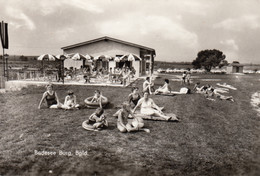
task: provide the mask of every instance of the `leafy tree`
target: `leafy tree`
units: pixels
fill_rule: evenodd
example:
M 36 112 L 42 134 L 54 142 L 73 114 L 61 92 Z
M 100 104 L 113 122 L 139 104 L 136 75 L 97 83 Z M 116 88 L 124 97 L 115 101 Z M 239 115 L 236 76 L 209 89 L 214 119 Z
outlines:
M 214 49 L 212 50 L 203 50 L 199 52 L 198 52 L 197 56 L 195 60 L 193 60 L 192 65 L 197 69 L 203 67 L 209 72 L 211 69 L 217 66 L 221 67 L 223 64 L 227 64 L 227 61 L 223 61 L 225 60 L 225 55 L 221 51 Z
M 227 66 L 229 63 L 228 64 L 227 60 L 222 60 L 219 65 L 219 69 L 220 68 L 224 66 Z
M 18 58 L 22 61 L 28 61 L 28 58 L 27 57 L 22 55 L 23 56 L 21 56 Z

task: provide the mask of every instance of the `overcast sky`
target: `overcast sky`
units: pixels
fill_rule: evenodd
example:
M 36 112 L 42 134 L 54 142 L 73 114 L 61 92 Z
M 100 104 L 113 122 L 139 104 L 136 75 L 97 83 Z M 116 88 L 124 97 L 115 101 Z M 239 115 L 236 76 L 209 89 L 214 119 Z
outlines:
M 0 0 L 0 18 L 9 24 L 9 49 L 5 52 L 9 54 L 38 55 L 45 53 L 56 54 L 62 54 L 61 47 L 105 36 L 108 36 L 153 48 L 156 50 L 156 60 L 171 61 L 186 61 L 190 62 L 195 59 L 198 51 L 206 49 L 218 49 L 224 52 L 228 61 L 231 62 L 235 60 L 244 63 L 260 63 L 260 0 L 7 0 Z

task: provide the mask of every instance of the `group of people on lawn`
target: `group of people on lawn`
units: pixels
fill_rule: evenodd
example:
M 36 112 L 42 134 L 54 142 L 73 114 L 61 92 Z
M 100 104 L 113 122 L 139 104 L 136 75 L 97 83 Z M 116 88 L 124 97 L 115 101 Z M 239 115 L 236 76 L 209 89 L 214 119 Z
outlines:
M 120 110 L 113 115 L 117 117 L 117 127 L 120 132 L 125 132 L 138 131 L 142 130 L 148 132 L 148 129 L 143 129 L 144 125 L 143 118 L 145 116 L 149 116 L 150 118 L 155 117 L 156 120 L 161 120 L 170 121 L 168 120 L 178 121 L 178 118 L 174 117 L 168 116 L 162 112 L 162 108 L 157 106 L 153 100 L 149 96 L 149 94 L 152 94 L 151 89 L 151 83 L 148 84 L 149 76 L 143 84 L 143 97 L 140 95 L 138 87 L 133 87 L 131 92 L 128 97 L 128 100 L 123 102 Z M 53 84 L 48 84 L 40 102 L 38 108 L 40 109 L 44 100 L 46 101 L 49 108 L 59 108 L 68 110 L 71 109 L 79 109 L 80 105 L 77 102 L 76 97 L 73 92 L 74 91 L 69 90 L 67 95 L 65 98 L 64 104 L 60 103 L 59 99 L 56 93 L 53 88 Z M 108 124 L 104 115 L 104 110 L 102 106 L 102 98 L 103 96 L 99 90 L 96 90 L 91 102 L 99 102 L 100 106 L 96 110 L 89 118 L 87 124 L 93 124 L 93 130 L 99 130 L 103 127 L 107 126 Z M 140 113 L 135 113 L 138 107 L 140 107 Z M 127 119 L 131 116 L 132 120 Z
M 154 85 L 150 78 L 151 77 L 147 77 L 143 84 L 143 89 L 142 96 L 139 92 L 139 87 L 133 87 L 131 92 L 128 97 L 128 100 L 123 102 L 120 110 L 117 111 L 113 116 L 117 117 L 117 127 L 120 132 L 143 131 L 149 132 L 149 129 L 145 129 L 143 119 L 163 120 L 167 121 L 171 120 L 175 121 L 179 121 L 178 117 L 167 114 L 162 112 L 163 107 L 160 107 L 156 105 L 152 98 L 148 97 L 152 94 L 167 94 L 171 93 L 178 94 L 186 94 L 190 93 L 190 89 L 183 87 L 179 92 L 175 92 L 171 91 L 169 84 L 169 80 L 165 78 L 165 84 L 154 91 Z M 68 110 L 71 109 L 78 109 L 81 107 L 77 102 L 76 97 L 73 92 L 74 91 L 69 90 L 67 95 L 65 98 L 64 104 L 60 103 L 59 99 L 56 93 L 53 88 L 53 84 L 48 84 L 46 87 L 47 90 L 44 92 L 41 100 L 38 107 L 40 109 L 42 104 L 45 99 L 49 108 L 59 108 Z M 102 104 L 104 97 L 100 91 L 96 90 L 91 102 L 98 102 L 99 106 L 96 110 L 89 118 L 85 124 L 88 125 L 88 130 L 99 130 L 104 127 L 107 127 L 108 125 Z M 204 94 L 207 98 L 211 96 L 215 96 L 223 100 L 229 100 L 234 101 L 232 96 L 225 96 L 220 94 L 220 92 L 225 90 L 214 88 L 210 85 L 202 86 L 200 87 L 198 82 L 194 87 L 193 92 Z M 141 112 L 135 113 L 139 107 Z M 127 119 L 131 116 L 132 120 Z M 91 124 L 91 128 L 89 129 L 89 124 Z
M 228 100 L 234 102 L 234 98 L 231 96 L 222 95 L 221 93 L 228 93 L 228 90 L 230 89 L 222 88 L 213 87 L 213 86 L 208 84 L 203 86 L 200 86 L 200 82 L 197 82 L 194 86 L 193 90 L 194 92 L 202 94 L 209 100 L 215 101 L 216 100 L 211 98 L 218 98 L 222 100 Z

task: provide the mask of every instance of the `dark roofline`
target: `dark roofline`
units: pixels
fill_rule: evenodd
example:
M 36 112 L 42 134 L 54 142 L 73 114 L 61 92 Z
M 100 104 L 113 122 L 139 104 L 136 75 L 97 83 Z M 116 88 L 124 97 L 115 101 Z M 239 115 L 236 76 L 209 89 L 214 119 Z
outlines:
M 245 66 L 245 64 L 236 63 L 232 63 L 227 66 Z
M 114 41 L 115 42 L 124 44 L 136 47 L 142 49 L 147 50 L 153 52 L 154 56 L 155 54 L 155 50 L 151 48 L 136 44 L 128 42 L 113 38 L 105 36 L 106 37 L 103 37 L 91 40 L 84 42 L 79 43 L 67 46 L 60 48 L 64 50 L 73 48 L 81 46 L 86 45 L 97 42 L 101 41 L 106 40 Z

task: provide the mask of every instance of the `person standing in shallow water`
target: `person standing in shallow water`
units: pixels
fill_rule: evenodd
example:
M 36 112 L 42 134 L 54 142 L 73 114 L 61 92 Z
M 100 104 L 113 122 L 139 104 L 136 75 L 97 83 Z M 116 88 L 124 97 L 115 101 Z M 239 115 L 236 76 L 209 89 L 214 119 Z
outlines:
M 59 101 L 59 99 L 56 92 L 53 89 L 53 84 L 48 84 L 46 87 L 47 90 L 43 93 L 42 99 L 41 99 L 39 104 L 38 109 L 40 109 L 43 101 L 46 100 L 48 108 L 54 108 L 52 109 L 58 108 L 62 108 L 62 104 Z

